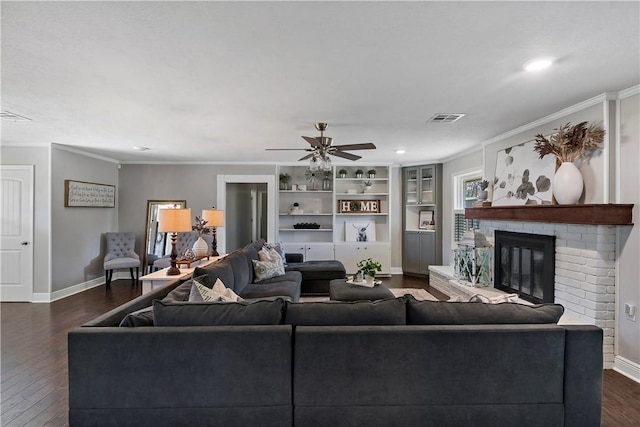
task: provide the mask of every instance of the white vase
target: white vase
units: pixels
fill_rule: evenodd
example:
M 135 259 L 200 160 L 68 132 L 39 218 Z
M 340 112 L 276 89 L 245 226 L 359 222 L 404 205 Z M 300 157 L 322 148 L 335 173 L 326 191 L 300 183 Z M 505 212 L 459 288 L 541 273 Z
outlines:
M 198 257 L 206 256 L 208 252 L 208 245 L 206 241 L 200 236 L 196 242 L 193 245 L 192 249 L 195 255 Z
M 554 177 L 553 188 L 553 194 L 558 204 L 576 204 L 581 196 L 584 188 L 583 179 L 580 170 L 571 162 L 563 162 L 556 172 Z

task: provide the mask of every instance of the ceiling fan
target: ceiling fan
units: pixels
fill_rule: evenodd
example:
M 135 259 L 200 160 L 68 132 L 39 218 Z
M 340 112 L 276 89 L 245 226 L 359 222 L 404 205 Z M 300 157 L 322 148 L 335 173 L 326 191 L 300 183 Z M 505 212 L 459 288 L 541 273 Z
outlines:
M 376 149 L 375 145 L 371 143 L 350 144 L 342 145 L 332 145 L 332 137 L 324 137 L 324 132 L 329 124 L 326 123 L 316 123 L 315 128 L 320 132 L 320 136 L 314 137 L 302 136 L 311 146 L 310 148 L 288 149 L 265 149 L 269 151 L 282 150 L 302 150 L 311 152 L 298 160 L 300 161 L 309 159 L 324 160 L 328 160 L 327 155 L 332 155 L 354 161 L 362 158 L 360 156 L 345 152 L 344 150 L 355 150 Z

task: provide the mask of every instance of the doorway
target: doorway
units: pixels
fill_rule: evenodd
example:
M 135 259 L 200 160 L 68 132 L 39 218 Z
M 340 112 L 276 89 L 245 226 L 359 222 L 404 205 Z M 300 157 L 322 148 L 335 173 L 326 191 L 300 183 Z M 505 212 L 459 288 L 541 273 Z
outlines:
M 225 226 L 228 230 L 226 234 L 226 247 L 229 251 L 234 250 L 260 238 L 266 239 L 267 233 L 267 183 L 227 183 L 226 190 L 226 206 L 225 213 L 226 219 Z
M 218 252 L 227 253 L 244 246 L 248 243 L 262 237 L 268 241 L 275 241 L 276 235 L 276 225 L 275 216 L 277 211 L 276 202 L 276 188 L 275 175 L 217 175 L 217 187 L 216 208 L 225 211 L 225 226 L 217 228 Z

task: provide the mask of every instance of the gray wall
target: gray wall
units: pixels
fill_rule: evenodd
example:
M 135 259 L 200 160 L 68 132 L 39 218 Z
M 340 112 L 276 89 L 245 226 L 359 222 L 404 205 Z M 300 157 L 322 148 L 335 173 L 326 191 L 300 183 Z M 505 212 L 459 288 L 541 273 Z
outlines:
M 267 165 L 176 165 L 154 164 L 123 164 L 120 170 L 119 179 L 120 183 L 119 198 L 119 231 L 137 232 L 137 249 L 142 255 L 146 220 L 146 210 L 147 200 L 186 200 L 188 208 L 192 209 L 192 216 L 201 214 L 202 209 L 210 208 L 216 205 L 217 195 L 217 178 L 218 174 L 229 175 L 275 175 L 275 166 Z
M 48 294 L 50 289 L 50 252 L 51 228 L 50 209 L 51 193 L 50 176 L 49 147 L 32 147 L 0 146 L 0 160 L 2 165 L 34 165 L 34 198 L 34 235 L 33 248 L 34 254 L 33 293 Z
M 53 145 L 51 152 L 51 192 L 52 246 L 51 261 L 52 265 L 51 288 L 53 292 L 104 276 L 103 263 L 104 254 L 103 233 L 111 231 L 118 231 L 118 171 L 115 163 L 97 159 L 68 151 Z M 64 203 L 64 183 L 65 179 L 114 185 L 116 186 L 116 208 L 65 208 Z
M 442 261 L 443 265 L 448 265 L 453 263 L 452 248 L 453 250 L 453 215 L 455 194 L 454 193 L 454 176 L 459 175 L 475 170 L 482 170 L 483 165 L 482 150 L 477 150 L 465 156 L 456 158 L 443 164 L 442 185 L 442 193 L 443 191 L 442 204 L 443 215 L 442 222 Z
M 402 251 L 403 247 L 402 242 L 403 235 L 402 222 L 402 212 L 403 208 L 402 203 L 402 167 L 395 166 L 390 168 L 390 175 L 391 183 L 389 191 L 389 208 L 391 215 L 391 233 L 390 237 L 391 257 L 391 268 L 401 271 L 402 267 Z
M 640 308 L 640 287 L 639 283 L 640 273 L 640 226 L 640 176 L 640 95 L 636 94 L 620 101 L 620 136 L 619 203 L 634 203 L 633 218 L 636 225 L 632 227 L 618 227 L 619 248 L 617 277 L 618 307 L 618 343 L 616 354 L 634 362 L 640 364 L 640 314 L 637 314 L 635 323 L 627 319 L 624 313 L 624 304 L 628 303 Z

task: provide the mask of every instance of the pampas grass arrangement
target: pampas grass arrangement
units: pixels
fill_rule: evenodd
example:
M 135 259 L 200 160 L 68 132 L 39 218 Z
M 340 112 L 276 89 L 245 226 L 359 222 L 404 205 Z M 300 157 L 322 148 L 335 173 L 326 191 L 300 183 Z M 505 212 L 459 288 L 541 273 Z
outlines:
M 547 138 L 540 134 L 536 134 L 534 150 L 539 154 L 540 159 L 549 154 L 553 154 L 561 162 L 573 162 L 582 155 L 597 149 L 604 139 L 605 131 L 602 127 L 595 125 L 587 126 L 587 122 L 582 122 L 574 126 L 568 123 L 556 129 L 556 133 Z

